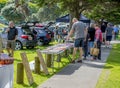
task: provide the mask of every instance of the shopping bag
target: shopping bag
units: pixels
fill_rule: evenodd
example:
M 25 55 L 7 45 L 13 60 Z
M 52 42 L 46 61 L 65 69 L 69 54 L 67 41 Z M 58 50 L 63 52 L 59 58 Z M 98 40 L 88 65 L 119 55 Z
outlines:
M 93 48 L 93 52 L 92 55 L 94 56 L 98 56 L 99 52 L 99 49 L 97 48 Z
M 90 48 L 90 54 L 93 55 L 94 48 Z
M 90 49 L 90 54 L 94 56 L 98 56 L 99 52 L 99 48 L 98 50 L 97 45 L 94 45 L 94 47 Z

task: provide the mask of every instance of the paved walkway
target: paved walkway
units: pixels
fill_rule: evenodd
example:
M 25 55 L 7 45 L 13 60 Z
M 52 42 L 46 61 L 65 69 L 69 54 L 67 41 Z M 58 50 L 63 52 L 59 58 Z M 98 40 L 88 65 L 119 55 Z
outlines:
M 37 88 L 95 88 L 97 82 L 101 73 L 102 69 L 109 54 L 110 50 L 111 49 L 105 48 L 102 47 L 102 59 L 101 61 L 99 60 L 96 61 L 84 60 L 82 64 L 78 63 L 73 64 L 69 64 L 68 66 L 63 69 L 62 70 L 62 71 L 56 74 L 41 85 Z

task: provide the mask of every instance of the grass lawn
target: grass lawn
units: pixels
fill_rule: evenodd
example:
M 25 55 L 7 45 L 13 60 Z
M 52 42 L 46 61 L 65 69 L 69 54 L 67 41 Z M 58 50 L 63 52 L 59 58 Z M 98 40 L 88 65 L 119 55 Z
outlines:
M 113 44 L 113 49 L 111 51 L 105 66 L 98 81 L 96 88 L 120 88 L 120 44 L 115 44 L 114 46 Z
M 61 60 L 63 61 L 61 62 L 65 64 L 64 65 L 60 63 L 60 68 L 58 68 L 58 65 L 56 61 L 55 66 L 55 73 L 53 74 L 52 70 L 53 69 L 49 68 L 48 69 L 50 73 L 50 75 L 45 75 L 44 73 L 38 74 L 34 74 L 34 72 L 32 72 L 32 73 L 34 80 L 34 84 L 33 85 L 29 85 L 26 75 L 26 73 L 24 73 L 24 84 L 17 84 L 16 81 L 17 67 L 17 63 L 22 61 L 20 54 L 22 52 L 26 52 L 29 62 L 34 60 L 34 58 L 37 54 L 36 55 L 36 50 L 39 49 L 41 50 L 46 48 L 49 46 L 40 46 L 38 47 L 37 47 L 34 49 L 29 50 L 27 49 L 15 51 L 15 54 L 14 59 L 15 57 L 14 66 L 14 88 L 35 88 L 39 85 L 43 83 L 45 81 L 56 73 L 58 72 L 69 63 L 69 60 L 68 59 L 63 57 Z M 49 45 L 53 45 L 56 43 L 53 43 Z

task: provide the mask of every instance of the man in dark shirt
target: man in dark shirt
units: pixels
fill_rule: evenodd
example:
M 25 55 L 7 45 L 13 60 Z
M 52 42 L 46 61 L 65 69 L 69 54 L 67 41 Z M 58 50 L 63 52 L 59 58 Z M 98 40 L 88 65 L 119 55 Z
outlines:
M 7 39 L 8 37 L 7 45 L 7 49 L 9 56 L 13 57 L 14 53 L 15 45 L 15 43 L 18 33 L 17 29 L 15 27 L 13 22 L 11 20 L 9 23 L 9 27 L 6 31 L 8 34 Z
M 105 23 L 102 23 L 101 28 L 103 38 L 103 42 L 105 45 L 106 37 L 106 33 L 105 35 L 106 27 L 107 27 Z

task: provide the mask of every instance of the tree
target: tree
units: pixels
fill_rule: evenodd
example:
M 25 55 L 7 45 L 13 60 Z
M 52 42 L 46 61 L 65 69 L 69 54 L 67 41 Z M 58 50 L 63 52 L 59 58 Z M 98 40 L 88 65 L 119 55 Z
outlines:
M 30 13 L 28 6 L 28 1 L 24 0 L 15 0 L 15 10 L 17 9 L 27 18 L 28 15 L 29 17 Z
M 37 2 L 39 6 L 48 5 L 46 6 L 51 6 L 56 3 L 60 5 L 61 8 L 67 11 L 71 14 L 72 17 L 75 17 L 79 19 L 80 14 L 85 10 L 88 8 L 90 8 L 94 5 L 93 1 L 95 0 L 36 0 L 36 2 Z
M 15 11 L 15 6 L 12 4 L 8 4 L 10 5 L 6 5 L 3 9 L 2 7 L 1 13 L 3 17 L 4 16 L 8 21 L 13 20 L 15 22 L 23 21 L 25 18 L 22 13 L 18 12 L 20 11 L 16 9 Z
M 75 17 L 79 19 L 79 15 L 84 11 L 88 14 L 90 15 L 91 13 L 91 17 L 89 16 L 91 18 L 95 18 L 95 20 L 104 19 L 102 18 L 106 19 L 106 17 L 107 17 L 110 21 L 111 19 L 109 19 L 111 17 L 112 19 L 112 16 L 113 14 L 118 16 L 117 17 L 118 19 L 119 15 L 119 11 L 118 11 L 119 9 L 114 10 L 116 14 L 114 14 L 114 13 L 111 14 L 113 8 L 113 7 L 118 8 L 119 8 L 120 1 L 118 0 L 36 0 L 36 2 L 37 2 L 39 6 L 43 6 L 46 5 L 50 6 L 56 3 L 60 5 L 61 8 L 63 8 L 70 13 L 71 17 L 71 18 Z M 111 16 L 109 17 L 106 16 Z M 109 11 L 110 9 L 111 11 Z
M 0 0 L 0 10 L 4 7 L 7 2 L 7 0 Z
M 59 18 L 60 13 L 59 9 L 60 10 L 56 5 L 53 6 L 45 6 L 42 8 L 40 8 L 37 14 L 38 20 L 42 22 L 55 20 L 58 16 Z
M 95 8 L 91 10 L 90 9 L 89 14 L 86 14 L 88 17 L 97 21 L 101 20 L 99 19 L 104 20 L 104 19 L 107 20 L 109 22 L 115 23 L 115 24 L 120 22 L 120 8 L 119 7 L 120 3 L 119 3 L 116 1 L 110 1 L 103 4 L 100 4 L 100 3 L 95 6 L 97 7 L 93 7 Z
M 34 14 L 32 13 L 37 13 L 39 9 L 39 6 L 38 8 L 37 4 L 29 2 L 28 5 L 30 13 L 31 13 Z M 30 15 L 31 15 L 32 14 L 30 14 Z

